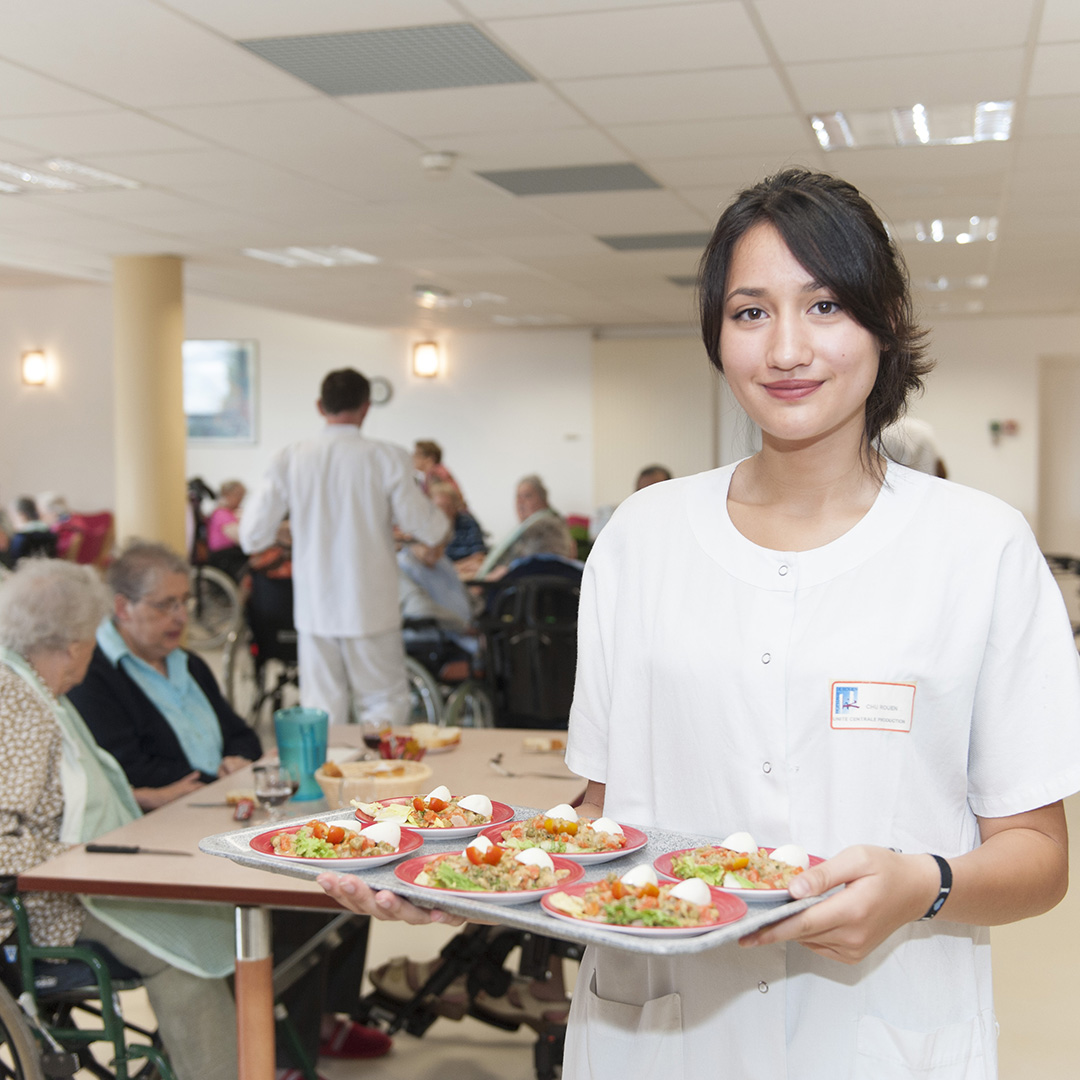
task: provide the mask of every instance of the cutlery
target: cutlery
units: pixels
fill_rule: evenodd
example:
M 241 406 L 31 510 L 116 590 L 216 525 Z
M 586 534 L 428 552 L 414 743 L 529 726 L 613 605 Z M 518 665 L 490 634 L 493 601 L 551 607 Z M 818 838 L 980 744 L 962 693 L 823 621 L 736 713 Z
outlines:
M 156 849 L 131 845 L 101 844 L 89 843 L 85 845 L 85 850 L 90 853 L 127 854 L 138 854 L 142 853 L 160 855 L 166 855 L 193 856 L 193 852 L 176 850 Z
M 522 777 L 541 778 L 561 780 L 572 780 L 576 778 L 568 775 L 538 772 L 512 772 L 502 765 L 503 754 L 500 752 L 488 761 L 489 766 L 500 775 L 510 778 L 518 778 Z

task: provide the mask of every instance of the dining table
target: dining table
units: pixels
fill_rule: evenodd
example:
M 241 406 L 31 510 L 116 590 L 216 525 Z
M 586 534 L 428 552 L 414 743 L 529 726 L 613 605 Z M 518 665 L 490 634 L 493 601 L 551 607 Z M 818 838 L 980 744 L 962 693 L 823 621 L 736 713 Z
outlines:
M 96 839 L 95 845 L 138 849 L 132 853 L 92 852 L 80 844 L 18 876 L 19 889 L 142 899 L 149 903 L 161 900 L 232 904 L 236 910 L 235 958 L 239 1080 L 274 1080 L 274 1007 L 271 910 L 279 908 L 342 911 L 313 881 L 267 873 L 198 851 L 200 839 L 229 830 L 235 809 L 227 803 L 227 794 L 253 788 L 250 765 Z M 433 769 L 425 790 L 443 784 L 456 794 L 481 793 L 496 801 L 543 808 L 575 799 L 585 783 L 565 766 L 561 748 L 544 754 L 525 750 L 530 737 L 562 742 L 566 734 L 509 728 L 462 729 L 460 743 L 447 751 L 428 754 L 424 760 Z M 329 741 L 334 758 L 364 750 L 361 729 L 353 724 L 332 726 Z M 284 819 L 317 816 L 327 803 L 319 800 L 289 803 Z M 255 816 L 245 826 L 259 822 Z

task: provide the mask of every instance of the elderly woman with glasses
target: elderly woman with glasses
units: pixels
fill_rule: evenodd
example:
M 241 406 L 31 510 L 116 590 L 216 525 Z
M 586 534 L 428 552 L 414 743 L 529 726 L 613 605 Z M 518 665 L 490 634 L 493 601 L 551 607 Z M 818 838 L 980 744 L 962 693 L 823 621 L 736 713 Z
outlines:
M 243 766 L 261 756 L 259 737 L 226 702 L 209 667 L 198 657 L 180 647 L 188 619 L 189 567 L 184 560 L 164 545 L 134 541 L 110 567 L 106 578 L 114 593 L 112 617 L 101 624 L 86 680 L 72 691 L 71 698 L 97 740 L 121 764 L 143 809 L 153 809 Z
M 0 587 L 0 835 L 0 873 L 20 873 L 64 851 L 70 845 L 89 841 L 140 816 L 141 812 L 118 762 L 98 747 L 65 693 L 83 678 L 95 646 L 95 630 L 108 608 L 108 599 L 94 570 L 63 561 L 26 559 Z M 62 894 L 32 893 L 24 895 L 33 940 L 40 945 L 69 945 L 78 939 L 102 947 L 142 976 L 178 1080 L 228 1080 L 236 1077 L 235 1006 L 223 977 L 231 968 L 231 908 L 207 905 L 194 916 L 183 905 L 143 904 Z M 0 913 L 0 940 L 12 932 L 11 918 Z

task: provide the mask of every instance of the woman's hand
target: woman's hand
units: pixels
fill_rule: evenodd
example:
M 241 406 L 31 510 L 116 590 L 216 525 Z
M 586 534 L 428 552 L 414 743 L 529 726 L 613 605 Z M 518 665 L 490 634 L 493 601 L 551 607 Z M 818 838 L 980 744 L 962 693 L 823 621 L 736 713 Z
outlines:
M 436 909 L 430 910 L 417 907 L 388 890 L 375 892 L 357 876 L 327 872 L 318 875 L 316 880 L 326 893 L 345 908 L 357 914 L 368 915 L 384 921 L 401 921 L 416 925 L 435 923 L 451 926 L 461 926 L 466 919 Z
M 842 891 L 793 916 L 739 940 L 742 946 L 762 945 L 782 941 L 795 941 L 820 954 L 850 965 L 859 962 L 902 925 L 921 918 L 935 898 L 941 881 L 938 866 L 930 855 L 904 855 L 879 847 L 863 845 L 849 848 L 794 878 L 789 889 L 793 899 L 819 896 L 842 884 Z
M 184 777 L 166 786 L 158 788 L 152 788 L 146 787 L 133 789 L 133 794 L 140 808 L 146 811 L 153 810 L 202 787 L 199 771 L 193 771 Z
M 217 774 L 219 778 L 238 771 L 251 764 L 250 760 L 238 755 L 230 755 L 222 758 Z

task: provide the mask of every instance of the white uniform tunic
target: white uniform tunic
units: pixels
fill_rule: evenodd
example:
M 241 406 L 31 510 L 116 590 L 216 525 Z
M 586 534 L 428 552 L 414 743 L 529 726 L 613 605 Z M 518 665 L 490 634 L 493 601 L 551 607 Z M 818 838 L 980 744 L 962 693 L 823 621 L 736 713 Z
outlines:
M 1051 803 L 1080 788 L 1080 673 L 1062 598 L 1020 513 L 986 495 L 890 464 L 886 483 L 868 514 L 848 533 L 820 549 L 790 554 L 759 548 L 737 532 L 727 514 L 726 498 L 733 467 L 649 487 L 625 502 L 598 540 L 586 567 L 579 623 L 579 663 L 566 762 L 576 773 L 607 784 L 605 814 L 623 822 L 719 836 L 745 828 L 764 846 L 794 841 L 826 858 L 857 842 L 954 857 L 978 845 L 977 815 L 1000 818 Z M 753 1077 L 757 1080 L 892 1080 L 985 1080 L 997 1075 L 988 930 L 939 921 L 903 926 L 858 966 L 840 965 L 799 946 L 729 947 L 684 958 L 647 958 L 604 949 L 587 957 L 575 992 L 565 1077 Z

